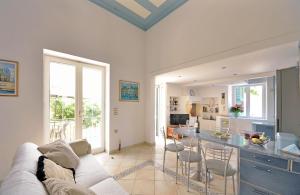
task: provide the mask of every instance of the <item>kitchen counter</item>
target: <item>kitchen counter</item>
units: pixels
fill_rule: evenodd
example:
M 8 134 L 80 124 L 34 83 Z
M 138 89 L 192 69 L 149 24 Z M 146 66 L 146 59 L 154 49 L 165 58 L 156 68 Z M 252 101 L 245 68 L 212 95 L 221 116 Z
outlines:
M 193 137 L 207 141 L 222 144 L 228 146 L 258 153 L 271 156 L 276 157 L 282 158 L 288 160 L 295 160 L 300 161 L 300 157 L 299 157 L 281 152 L 279 144 L 276 143 L 276 141 L 271 141 L 264 145 L 265 146 L 256 145 L 249 143 L 249 141 L 244 138 L 244 135 L 237 133 L 233 133 L 229 139 L 222 139 L 218 138 L 213 135 L 212 136 L 213 131 L 201 130 L 200 129 L 200 133 L 195 133 L 195 129 L 193 128 L 178 128 L 174 130 L 174 131 L 180 134 L 182 134 L 186 136 Z M 290 141 L 290 144 L 288 140 L 283 144 L 286 145 L 293 144 L 294 142 Z
M 282 136 L 277 136 L 276 141 L 271 141 L 263 146 L 251 144 L 248 140 L 245 139 L 243 134 L 237 133 L 232 133 L 229 139 L 221 139 L 214 136 L 213 131 L 201 130 L 200 133 L 195 133 L 195 128 L 176 128 L 173 132 L 191 137 L 232 147 L 237 149 L 237 194 L 245 194 L 250 195 L 265 194 L 276 195 L 274 194 L 293 195 L 300 195 L 300 185 L 298 185 L 300 180 L 300 157 L 283 153 L 280 149 L 288 145 L 295 143 L 295 139 L 285 137 L 283 140 Z M 201 166 L 198 164 L 198 175 L 201 175 Z M 198 147 L 198 152 L 202 148 Z

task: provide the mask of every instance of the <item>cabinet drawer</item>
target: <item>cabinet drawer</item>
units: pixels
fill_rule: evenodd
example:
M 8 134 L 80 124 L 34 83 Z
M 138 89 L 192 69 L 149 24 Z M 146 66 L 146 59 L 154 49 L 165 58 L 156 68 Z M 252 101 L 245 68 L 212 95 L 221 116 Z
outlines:
M 273 193 L 261 188 L 255 187 L 246 183 L 245 184 L 242 180 L 240 183 L 240 194 L 243 195 L 277 195 Z
M 240 153 L 240 157 L 246 159 L 257 162 L 263 163 L 267 165 L 276 167 L 284 169 L 287 169 L 288 167 L 288 160 L 283 159 L 269 156 L 255 153 L 247 151 L 248 150 L 242 150 L 241 148 Z
M 298 174 L 279 169 L 253 162 L 242 159 L 240 161 L 240 174 L 241 180 L 245 181 L 256 186 L 259 186 L 263 188 L 279 194 L 296 195 L 300 195 L 300 187 L 299 183 L 300 179 L 300 174 Z
M 300 162 L 293 161 L 292 170 L 293 172 L 300 173 Z

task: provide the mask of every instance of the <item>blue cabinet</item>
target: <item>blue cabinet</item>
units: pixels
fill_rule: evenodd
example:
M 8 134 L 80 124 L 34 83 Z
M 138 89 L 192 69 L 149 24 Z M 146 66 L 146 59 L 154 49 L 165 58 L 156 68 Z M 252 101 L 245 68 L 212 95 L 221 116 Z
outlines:
M 300 162 L 293 161 L 292 166 L 292 171 L 296 173 L 299 173 L 300 175 Z
M 277 195 L 265 189 L 255 186 L 254 186 L 250 184 L 245 182 L 241 182 L 240 185 L 240 194 L 243 195 Z
M 278 158 L 261 154 L 256 153 L 243 150 L 241 150 L 240 154 L 241 158 L 252 161 L 263 163 L 269 166 L 272 166 L 284 169 L 288 169 L 288 160 L 280 158 Z
M 288 161 L 284 159 L 276 158 L 270 156 L 252 153 L 245 150 L 241 150 L 240 169 L 240 180 L 241 178 L 240 189 L 241 195 L 246 194 L 246 195 L 257 194 L 270 194 L 293 195 L 300 195 L 300 173 L 292 172 L 288 171 Z M 298 164 L 295 164 L 295 169 L 298 169 Z

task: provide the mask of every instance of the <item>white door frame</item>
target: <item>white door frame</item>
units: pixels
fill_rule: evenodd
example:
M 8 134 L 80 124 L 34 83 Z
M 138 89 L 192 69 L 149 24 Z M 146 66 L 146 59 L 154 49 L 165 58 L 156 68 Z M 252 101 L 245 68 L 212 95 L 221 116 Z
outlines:
M 75 66 L 76 74 L 75 79 L 76 85 L 75 90 L 75 121 L 76 125 L 75 134 L 75 139 L 81 139 L 82 133 L 82 75 L 82 71 L 83 67 L 88 67 L 101 70 L 103 73 L 102 93 L 103 93 L 102 107 L 103 111 L 101 113 L 101 122 L 103 125 L 103 130 L 102 134 L 103 140 L 103 148 L 96 148 L 92 153 L 98 153 L 104 151 L 108 145 L 109 139 L 108 141 L 109 136 L 106 133 L 109 126 L 107 123 L 109 115 L 106 113 L 109 113 L 106 106 L 109 89 L 106 88 L 110 86 L 106 83 L 109 76 L 106 75 L 109 73 L 109 67 L 96 64 L 88 63 L 66 58 L 60 57 L 44 54 L 44 75 L 43 73 L 44 79 L 44 103 L 43 101 L 45 111 L 44 112 L 44 142 L 47 143 L 49 142 L 50 128 L 50 106 L 49 108 L 50 100 L 50 62 L 56 61 L 56 62 L 65 64 Z M 110 66 L 104 63 L 102 64 Z

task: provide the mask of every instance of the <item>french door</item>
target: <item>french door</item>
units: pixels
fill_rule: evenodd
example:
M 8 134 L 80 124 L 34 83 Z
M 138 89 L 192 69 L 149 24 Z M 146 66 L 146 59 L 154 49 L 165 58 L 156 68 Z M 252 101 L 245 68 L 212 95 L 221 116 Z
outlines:
M 105 123 L 104 115 L 105 79 L 105 68 L 100 66 L 82 63 L 61 58 L 46 56 L 45 61 L 48 65 L 50 75 L 49 76 L 49 108 L 50 130 L 50 138 L 52 141 L 58 139 L 64 139 L 67 141 L 84 138 L 91 144 L 93 152 L 95 153 L 104 151 L 104 131 Z

